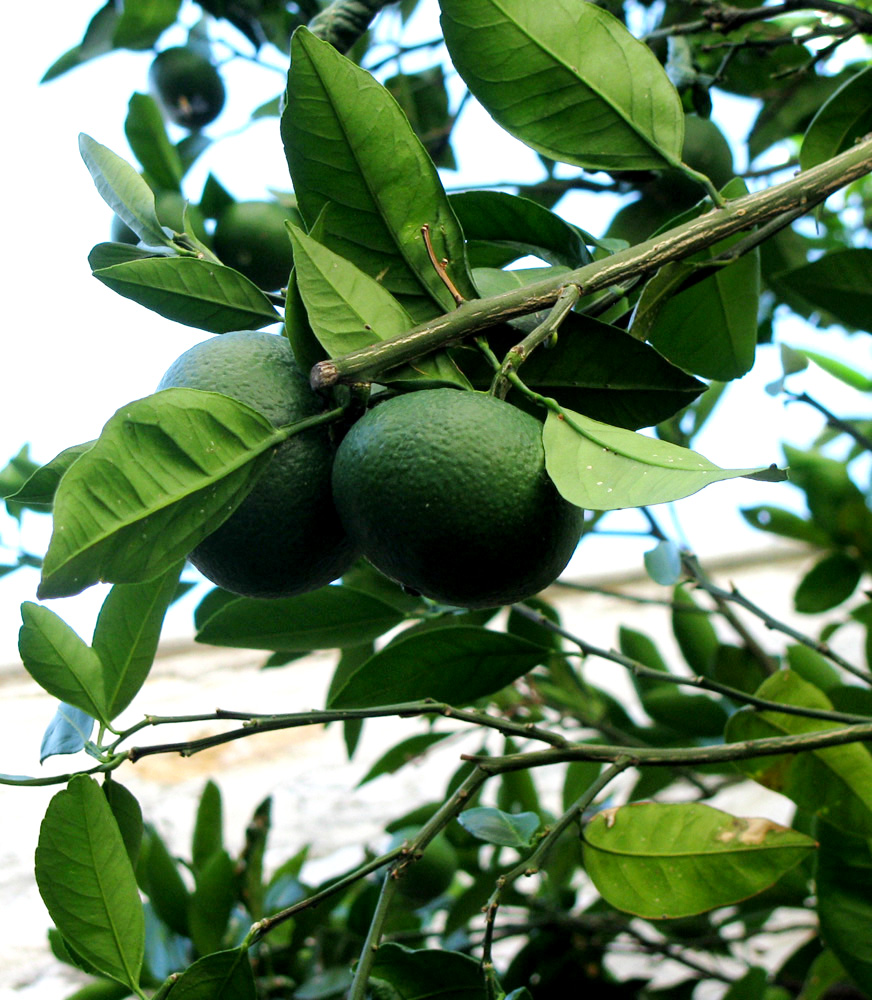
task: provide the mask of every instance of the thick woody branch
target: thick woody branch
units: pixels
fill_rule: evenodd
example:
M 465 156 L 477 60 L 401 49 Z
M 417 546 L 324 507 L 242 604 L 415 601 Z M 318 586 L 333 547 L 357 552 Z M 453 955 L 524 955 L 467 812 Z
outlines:
M 567 273 L 491 297 L 467 301 L 454 311 L 419 326 L 400 336 L 315 365 L 310 375 L 313 388 L 322 389 L 341 382 L 375 378 L 379 373 L 459 341 L 475 333 L 524 315 L 550 308 L 567 285 L 579 285 L 582 295 L 588 295 L 675 261 L 682 260 L 737 233 L 761 225 L 785 213 L 811 209 L 833 193 L 872 171 L 872 136 L 867 136 L 851 149 L 780 184 L 727 202 L 723 208 L 713 210 L 640 244 Z

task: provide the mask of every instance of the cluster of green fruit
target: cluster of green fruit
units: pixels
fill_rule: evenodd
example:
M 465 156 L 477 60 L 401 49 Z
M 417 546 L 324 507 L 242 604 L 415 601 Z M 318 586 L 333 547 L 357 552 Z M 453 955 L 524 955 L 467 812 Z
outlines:
M 279 598 L 310 591 L 342 576 L 359 556 L 405 587 L 443 604 L 472 608 L 496 607 L 530 597 L 552 582 L 567 565 L 581 534 L 583 512 L 560 496 L 546 471 L 540 423 L 526 412 L 485 393 L 434 387 L 385 397 L 351 426 L 337 447 L 332 429 L 320 426 L 292 436 L 281 445 L 251 493 L 228 519 L 190 554 L 190 560 L 213 582 L 234 593 L 261 598 Z M 158 388 L 182 387 L 221 392 L 254 407 L 278 427 L 321 412 L 325 402 L 311 389 L 284 336 L 244 330 L 212 338 L 184 353 L 168 370 Z

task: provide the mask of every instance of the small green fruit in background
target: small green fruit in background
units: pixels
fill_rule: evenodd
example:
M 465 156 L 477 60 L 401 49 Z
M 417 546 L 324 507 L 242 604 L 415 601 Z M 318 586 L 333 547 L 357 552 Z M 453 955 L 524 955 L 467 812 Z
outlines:
M 213 246 L 222 262 L 240 272 L 260 287 L 269 290 L 280 288 L 287 283 L 292 263 L 292 250 L 285 223 L 289 221 L 301 225 L 301 219 L 296 211 L 271 201 L 242 201 L 229 206 L 218 218 L 213 236 Z
M 397 892 L 416 908 L 431 902 L 447 891 L 451 884 L 458 867 L 458 859 L 455 850 L 444 834 L 440 833 L 430 841 L 420 858 L 410 861 L 402 871 L 397 884 Z M 392 842 L 393 846 L 401 845 L 404 841 L 411 840 L 419 831 L 415 828 L 405 828 L 396 833 Z
M 190 130 L 198 130 L 216 119 L 224 107 L 226 96 L 223 81 L 217 69 L 207 57 L 191 47 L 174 47 L 163 50 L 156 56 L 149 70 L 149 84 L 166 118 L 177 125 Z

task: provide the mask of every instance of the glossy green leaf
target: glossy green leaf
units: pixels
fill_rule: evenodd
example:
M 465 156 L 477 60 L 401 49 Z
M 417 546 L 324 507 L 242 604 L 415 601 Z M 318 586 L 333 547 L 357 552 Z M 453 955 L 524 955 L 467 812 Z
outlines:
M 789 797 L 803 809 L 817 815 L 846 832 L 867 837 L 872 836 L 872 756 L 864 744 L 854 743 L 807 752 L 759 758 L 736 762 L 740 770 L 760 783 Z M 839 724 L 819 719 L 768 711 L 764 712 L 742 709 L 731 716 L 725 731 L 725 741 L 734 742 L 757 738 L 794 735 L 838 729 Z M 833 710 L 832 702 L 823 692 L 790 670 L 781 670 L 767 678 L 757 691 L 756 696 L 796 706 Z
M 280 317 L 268 298 L 258 287 L 237 271 L 214 262 L 190 257 L 162 257 L 154 256 L 98 268 L 92 272 L 95 277 L 114 291 L 173 321 L 214 333 L 223 333 L 243 329 L 258 329 L 278 321 Z
M 256 1000 L 257 993 L 248 953 L 244 948 L 213 953 L 199 959 L 183 972 L 171 990 L 173 1000 Z
M 151 0 L 146 4 L 126 4 L 122 6 L 120 16 L 114 30 L 113 41 L 115 46 L 138 50 L 144 50 L 152 48 L 166 29 L 173 25 L 177 18 L 180 6 L 180 0 Z
M 115 819 L 100 786 L 91 778 L 76 775 L 65 789 L 52 798 L 42 822 L 36 852 L 36 881 L 52 920 L 71 947 L 103 974 L 137 989 L 143 959 L 145 934 L 142 908 L 131 864 Z
M 92 715 L 74 706 L 62 702 L 58 707 L 54 716 L 44 732 L 40 749 L 40 763 L 53 755 L 78 753 L 85 747 L 92 734 L 95 721 Z
M 849 327 L 867 331 L 872 330 L 872 286 L 869 281 L 869 275 L 872 271 L 872 248 L 859 247 L 832 251 L 810 263 L 778 275 L 778 282 L 813 307 L 827 313 L 837 322 Z
M 863 992 L 872 992 L 872 940 L 868 932 L 872 915 L 872 857 L 868 837 L 853 837 L 824 823 L 817 826 L 817 834 L 820 844 L 815 875 L 817 906 L 821 934 L 829 947 Z
M 760 274 L 759 255 L 754 251 L 700 280 L 693 280 L 700 263 L 684 261 L 664 266 L 646 285 L 635 312 L 631 332 L 639 339 L 648 341 L 668 360 L 684 370 L 706 378 L 728 381 L 745 375 L 753 365 L 757 340 L 757 321 Z M 727 249 L 740 237 L 735 237 L 716 245 L 706 252 L 706 258 Z
M 178 190 L 184 173 L 181 159 L 176 148 L 169 139 L 161 112 L 154 98 L 146 94 L 134 93 L 129 100 L 124 130 L 131 149 L 155 187 L 164 190 Z
M 281 124 L 282 136 L 300 211 L 310 228 L 326 204 L 332 202 L 331 230 L 336 236 L 326 244 L 383 284 L 417 320 L 454 309 L 454 299 L 432 265 L 421 230 L 427 225 L 437 260 L 448 262 L 445 267 L 458 291 L 467 299 L 477 295 L 467 274 L 463 236 L 434 166 L 395 100 L 367 73 L 303 27 L 294 33 L 286 102 Z
M 415 325 L 411 317 L 384 285 L 329 249 L 308 236 L 296 226 L 288 226 L 294 248 L 295 280 L 307 312 L 309 323 L 319 342 L 329 356 L 333 357 L 402 335 Z M 442 362 L 424 358 L 394 370 L 381 377 L 382 381 L 426 379 L 449 382 L 466 387 L 470 384 L 442 351 Z
M 189 894 L 178 868 L 177 862 L 170 854 L 164 841 L 155 830 L 150 828 L 147 832 L 144 843 L 144 864 L 140 866 L 144 870 L 141 878 L 144 890 L 148 895 L 155 912 L 163 923 L 175 933 L 184 936 L 189 936 L 188 921 Z
M 206 784 L 198 802 L 195 824 L 192 839 L 192 861 L 195 871 L 203 867 L 212 855 L 223 849 L 223 816 L 221 791 L 211 778 Z
M 504 192 L 478 190 L 449 195 L 449 201 L 460 223 L 473 255 L 476 243 L 486 243 L 490 247 L 495 246 L 509 255 L 506 263 L 529 254 L 537 256 L 551 264 L 576 268 L 590 262 L 592 258 L 578 229 L 537 202 Z
M 19 652 L 24 666 L 37 683 L 60 701 L 76 707 L 104 723 L 111 722 L 103 669 L 98 654 L 85 643 L 68 624 L 49 608 L 30 602 L 24 602 L 21 607 L 23 624 L 19 632 Z
M 804 170 L 823 162 L 851 147 L 854 143 L 872 131 L 872 67 L 867 66 L 845 81 L 820 108 L 806 131 L 800 149 L 800 166 Z
M 54 515 L 54 529 L 46 556 L 38 595 L 42 598 L 73 595 L 97 582 L 137 583 L 164 573 L 229 516 L 247 494 L 275 447 L 288 435 L 248 406 L 219 394 L 175 387 L 137 401 L 119 409 L 105 426 L 97 443 L 68 470 L 57 491 Z
M 373 978 L 388 982 L 400 1000 L 487 1000 L 484 979 L 477 960 L 468 955 L 448 950 L 431 949 L 413 950 L 398 944 L 386 943 L 379 947 L 372 969 Z
M 668 362 L 647 344 L 638 341 L 619 328 L 592 318 L 571 314 L 562 325 L 555 346 L 535 350 L 519 369 L 519 375 L 526 385 L 543 395 L 555 398 L 560 404 L 599 421 L 633 430 L 658 423 L 693 402 L 705 388 L 704 384 Z M 520 404 L 520 397 L 513 393 L 511 400 Z
M 541 818 L 534 812 L 510 813 L 490 807 L 472 807 L 459 814 L 458 820 L 465 830 L 478 839 L 491 844 L 519 849 L 529 848 L 535 834 L 541 826 Z
M 671 618 L 672 631 L 682 655 L 688 665 L 695 674 L 711 677 L 720 644 L 717 633 L 709 617 L 684 586 L 678 584 L 673 591 L 673 608 Z
M 637 803 L 601 811 L 585 827 L 583 833 L 583 856 L 586 871 L 603 897 L 618 909 L 650 919 L 681 918 L 738 902 L 766 889 L 810 854 L 815 845 L 810 837 L 765 819 L 735 817 L 701 803 Z
M 397 101 L 413 129 L 437 167 L 455 170 L 457 165 L 450 143 L 450 131 L 454 121 L 450 114 L 449 99 L 443 67 L 437 64 L 426 68 L 417 73 L 401 72 L 384 80 L 385 87 Z
M 545 156 L 593 170 L 659 169 L 680 160 L 683 142 L 684 116 L 679 96 L 653 52 L 633 37 L 616 17 L 592 3 L 554 3 L 545 12 L 524 0 L 440 0 L 444 36 L 454 65 L 475 96 L 502 127 Z
M 154 194 L 136 169 L 115 153 L 83 133 L 79 137 L 79 150 L 101 196 L 120 219 L 146 244 L 152 246 L 172 246 L 172 240 L 165 232 L 156 215 Z
M 50 81 L 86 62 L 105 54 L 112 50 L 114 43 L 113 38 L 116 25 L 121 15 L 114 0 L 109 0 L 97 11 L 89 23 L 81 42 L 67 51 L 50 66 L 43 76 L 40 82 L 45 83 Z
M 863 566 L 858 560 L 845 553 L 835 552 L 821 558 L 801 579 L 794 594 L 794 606 L 798 612 L 810 614 L 821 613 L 839 605 L 850 597 L 855 591 L 863 574 Z
M 439 732 L 428 732 L 414 735 L 393 746 L 380 757 L 375 762 L 357 784 L 358 788 L 381 775 L 394 773 L 407 764 L 423 758 L 429 748 L 455 734 Z
M 63 475 L 78 458 L 95 443 L 92 441 L 69 447 L 61 452 L 47 464 L 40 467 L 31 475 L 13 496 L 16 502 L 35 509 L 47 509 L 51 508 L 58 485 Z
M 225 850 L 219 850 L 211 855 L 195 874 L 195 888 L 189 899 L 188 912 L 188 929 L 196 949 L 201 955 L 213 953 L 221 949 L 228 923 L 237 896 L 237 881 L 234 861 Z
M 104 686 L 110 718 L 114 719 L 128 706 L 143 684 L 153 664 L 166 611 L 174 597 L 183 563 L 179 562 L 154 579 L 142 583 L 116 584 L 110 591 L 102 605 L 95 627 L 92 647 L 102 663 Z
M 697 492 L 709 484 L 738 477 L 765 479 L 770 481 L 787 478 L 785 474 L 773 469 L 721 469 L 696 452 L 625 429 L 605 424 L 565 408 L 560 415 L 550 411 L 543 432 L 547 470 L 562 495 L 572 503 L 589 510 L 608 510 L 649 505 L 677 500 Z
M 131 791 L 115 779 L 103 781 L 102 790 L 117 824 L 129 858 L 134 869 L 137 863 L 144 832 L 142 812 L 138 801 Z
M 792 512 L 770 505 L 760 505 L 755 507 L 741 508 L 740 512 L 745 520 L 754 527 L 784 537 L 791 538 L 821 546 L 827 545 L 828 539 L 827 533 L 811 521 L 807 520 Z
M 656 722 L 669 727 L 684 735 L 699 738 L 713 738 L 721 736 L 728 717 L 727 712 L 720 701 L 703 694 L 690 694 L 673 684 L 663 684 L 643 695 L 641 700 L 643 709 Z
M 795 644 L 786 646 L 787 661 L 791 670 L 804 680 L 825 692 L 842 686 L 842 677 L 834 664 L 820 653 L 806 645 Z
M 806 358 L 816 364 L 829 374 L 853 388 L 863 392 L 872 392 L 872 377 L 865 373 L 835 358 L 811 350 L 804 350 L 800 353 Z
M 366 707 L 429 698 L 454 704 L 465 704 L 495 693 L 540 663 L 546 652 L 543 648 L 521 638 L 476 627 L 459 625 L 443 627 L 399 637 L 360 666 L 331 697 L 329 707 Z
M 355 646 L 374 640 L 404 620 L 401 612 L 378 598 L 346 586 L 336 585 L 293 597 L 269 601 L 240 597 L 226 602 L 202 624 L 196 638 L 198 642 L 216 645 L 290 652 L 317 649 Z

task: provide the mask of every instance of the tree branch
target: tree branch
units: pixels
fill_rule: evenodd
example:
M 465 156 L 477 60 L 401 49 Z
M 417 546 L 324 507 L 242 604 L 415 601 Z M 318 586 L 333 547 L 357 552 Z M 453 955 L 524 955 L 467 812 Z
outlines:
M 705 747 L 671 748 L 635 748 L 590 744 L 578 745 L 565 749 L 553 749 L 495 757 L 466 754 L 460 755 L 463 759 L 475 764 L 488 775 L 576 761 L 618 762 L 630 757 L 632 766 L 652 766 L 699 765 L 751 759 L 756 757 L 814 751 L 855 742 L 872 742 L 872 723 L 865 724 L 780 737 L 771 737 Z
M 727 202 L 723 208 L 711 210 L 695 219 L 630 248 L 572 271 L 491 297 L 467 301 L 456 310 L 417 327 L 399 336 L 315 365 L 311 373 L 312 388 L 321 389 L 341 382 L 375 377 L 378 373 L 459 341 L 472 334 L 520 316 L 550 308 L 567 285 L 578 285 L 585 296 L 674 261 L 684 259 L 730 236 L 802 207 L 807 211 L 847 184 L 872 172 L 872 136 L 867 136 L 851 149 L 780 184 Z

